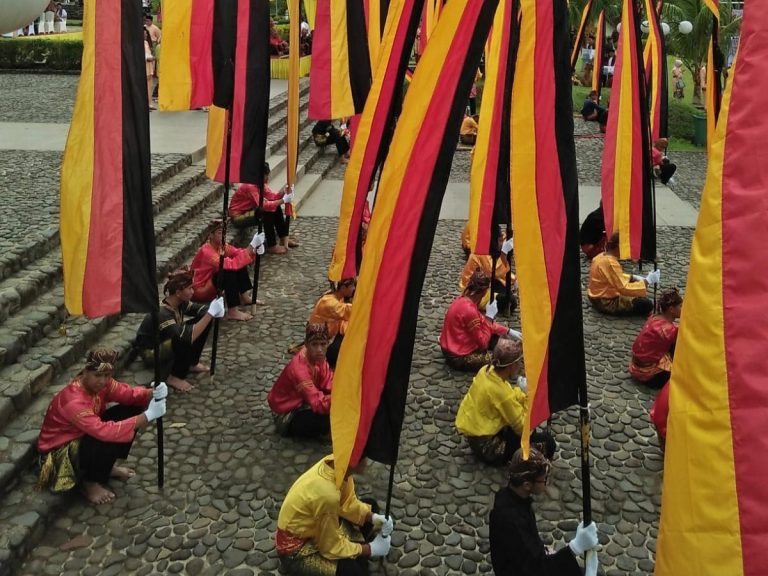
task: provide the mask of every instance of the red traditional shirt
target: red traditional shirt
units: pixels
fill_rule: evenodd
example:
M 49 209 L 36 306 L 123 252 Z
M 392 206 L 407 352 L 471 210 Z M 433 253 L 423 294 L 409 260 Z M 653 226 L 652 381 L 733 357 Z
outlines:
M 193 300 L 197 302 L 207 302 L 216 297 L 217 293 L 212 277 L 219 271 L 219 252 L 207 241 L 198 251 L 192 262 L 191 267 L 194 272 L 193 283 L 194 292 Z M 238 270 L 248 265 L 255 257 L 247 250 L 227 244 L 225 248 L 224 270 Z
M 240 184 L 230 202 L 229 211 L 229 216 L 235 216 L 258 208 L 260 199 L 260 191 L 258 186 L 251 184 Z M 262 205 L 262 210 L 266 212 L 273 212 L 282 205 L 282 201 L 283 193 L 273 191 L 269 186 L 265 186 L 265 190 L 264 201 Z
M 85 435 L 93 437 L 104 442 L 123 443 L 131 442 L 135 434 L 136 416 L 120 421 L 102 421 L 101 416 L 107 408 L 107 404 L 115 402 L 123 405 L 136 406 L 147 406 L 152 396 L 152 390 L 148 388 L 134 387 L 111 379 L 97 395 L 91 395 L 81 384 L 78 377 L 54 396 L 46 413 L 38 440 L 38 449 L 44 454 Z
M 666 439 L 668 412 L 669 414 L 669 382 L 667 382 L 659 392 L 654 402 L 650 411 L 650 418 L 660 437 Z
M 492 335 L 496 334 L 500 336 L 507 334 L 508 330 L 505 326 L 492 322 L 482 313 L 471 299 L 465 296 L 461 296 L 452 302 L 447 311 L 439 341 L 442 349 L 455 356 L 465 356 L 479 349 L 487 349 Z
M 330 407 L 333 372 L 326 360 L 318 364 L 313 364 L 306 358 L 306 349 L 302 348 L 285 367 L 269 393 L 267 400 L 272 411 L 279 414 L 285 414 L 299 408 L 303 405 L 309 405 L 314 413 L 329 414 Z
M 647 381 L 661 371 L 671 371 L 672 360 L 669 354 L 670 348 L 675 344 L 679 326 L 660 315 L 654 315 L 648 319 L 632 345 L 632 357 L 629 367 L 630 374 L 635 378 L 641 381 Z

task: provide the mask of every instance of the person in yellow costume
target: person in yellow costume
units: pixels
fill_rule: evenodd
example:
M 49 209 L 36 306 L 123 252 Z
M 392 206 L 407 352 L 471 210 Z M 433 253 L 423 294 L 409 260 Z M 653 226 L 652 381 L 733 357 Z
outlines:
M 512 456 L 520 446 L 526 414 L 528 410 L 527 382 L 520 374 L 523 362 L 521 341 L 514 339 L 499 340 L 494 350 L 492 362 L 479 370 L 460 405 L 455 422 L 457 430 L 466 437 L 473 452 L 480 460 L 493 465 L 503 465 L 509 462 Z M 546 432 L 532 432 L 530 442 L 551 458 L 556 448 L 554 439 Z
M 505 239 L 505 235 L 500 228 L 497 240 L 497 248 L 499 255 L 496 261 L 495 276 L 493 266 L 493 259 L 491 255 L 481 255 L 470 253 L 466 262 L 459 281 L 459 290 L 463 292 L 475 270 L 480 269 L 488 277 L 493 279 L 491 285 L 484 295 L 478 307 L 483 311 L 490 300 L 491 289 L 497 297 L 499 311 L 504 311 L 508 309 L 510 313 L 516 309 L 517 301 L 511 290 L 509 300 L 506 291 L 507 274 L 510 270 L 509 254 L 513 248 L 513 238 Z M 510 280 L 514 289 L 516 282 L 516 277 L 512 273 Z

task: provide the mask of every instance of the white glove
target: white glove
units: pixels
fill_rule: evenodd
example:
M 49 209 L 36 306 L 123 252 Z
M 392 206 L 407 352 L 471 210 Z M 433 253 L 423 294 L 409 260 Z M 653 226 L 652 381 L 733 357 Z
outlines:
M 168 394 L 168 390 L 165 382 L 161 382 L 157 385 L 155 385 L 154 380 L 151 384 L 153 387 L 153 399 L 157 401 L 166 398 Z
M 258 254 L 260 256 L 264 254 L 265 252 L 265 247 L 263 243 L 256 248 L 256 254 Z
M 293 203 L 294 194 L 292 191 L 285 194 L 282 199 L 284 204 Z
M 508 336 L 522 341 L 522 333 L 516 330 L 510 328 L 508 331 Z
M 385 537 L 379 533 L 373 541 L 369 543 L 371 555 L 372 558 L 386 556 L 389 552 L 391 545 L 391 539 L 389 536 Z
M 148 422 L 151 422 L 160 417 L 164 416 L 166 412 L 166 399 L 156 401 L 151 401 L 149 405 L 144 414 Z
M 265 239 L 265 235 L 263 232 L 255 233 L 249 245 L 255 250 L 264 244 Z
M 218 297 L 212 301 L 209 305 L 208 310 L 208 314 L 215 318 L 222 318 L 225 312 L 224 301 L 222 297 Z
M 656 270 L 652 271 L 647 275 L 645 279 L 646 281 L 649 285 L 658 284 L 660 280 L 660 270 Z
M 498 304 L 496 300 L 492 300 L 494 301 L 488 303 L 486 307 L 485 314 L 490 320 L 494 319 L 498 313 Z
M 514 243 L 513 238 L 509 238 L 503 242 L 501 249 L 501 251 L 504 255 L 508 255 L 511 250 L 513 249 L 514 245 Z
M 591 550 L 586 553 L 585 564 L 585 571 L 584 576 L 597 576 L 598 558 L 597 551 Z
M 374 513 L 372 516 L 372 520 L 375 527 L 382 527 L 380 532 L 382 536 L 386 537 L 390 536 L 393 530 L 393 520 L 392 516 L 386 517 L 383 515 Z
M 578 556 L 582 554 L 586 551 L 596 547 L 598 544 L 597 527 L 595 523 L 591 522 L 588 526 L 584 527 L 583 522 L 580 522 L 577 528 L 575 537 L 568 544 L 574 554 Z
M 517 380 L 517 383 L 519 387 L 523 392 L 527 393 L 528 389 L 527 380 L 527 378 L 523 376 L 519 376 Z

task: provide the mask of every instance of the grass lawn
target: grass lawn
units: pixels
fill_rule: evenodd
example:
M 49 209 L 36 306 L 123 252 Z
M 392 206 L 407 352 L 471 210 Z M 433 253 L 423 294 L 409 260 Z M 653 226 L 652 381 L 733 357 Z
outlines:
M 20 41 L 20 42 L 37 40 L 35 41 L 53 42 L 82 40 L 82 31 L 76 32 L 69 32 L 61 34 L 43 35 L 27 36 L 8 39 L 10 41 Z

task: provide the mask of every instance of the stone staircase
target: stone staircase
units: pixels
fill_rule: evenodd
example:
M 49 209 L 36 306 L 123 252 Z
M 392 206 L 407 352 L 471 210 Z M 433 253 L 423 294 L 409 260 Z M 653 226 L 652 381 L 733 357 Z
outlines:
M 131 361 L 131 344 L 143 315 L 134 314 L 97 318 L 69 317 L 63 303 L 62 265 L 57 229 L 50 229 L 36 240 L 0 258 L 0 576 L 9 576 L 42 537 L 65 496 L 34 492 L 36 455 L 35 444 L 44 413 L 53 395 L 63 387 L 80 368 L 85 352 L 98 342 L 120 350 L 122 363 Z M 159 295 L 163 280 L 169 271 L 190 260 L 208 232 L 210 221 L 220 214 L 224 186 L 206 179 L 204 161 L 195 162 L 192 156 L 167 155 L 153 158 L 153 203 Z M 308 83 L 303 80 L 300 100 L 301 120 L 299 167 L 295 198 L 297 211 L 337 160 L 335 151 L 316 148 L 311 137 L 312 123 L 306 117 L 308 102 Z M 282 93 L 271 100 L 267 155 L 272 168 L 272 188 L 283 186 L 286 159 L 285 134 L 287 95 Z

